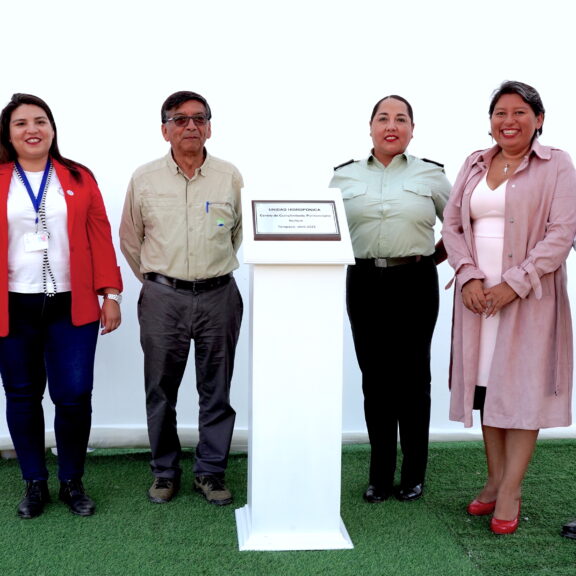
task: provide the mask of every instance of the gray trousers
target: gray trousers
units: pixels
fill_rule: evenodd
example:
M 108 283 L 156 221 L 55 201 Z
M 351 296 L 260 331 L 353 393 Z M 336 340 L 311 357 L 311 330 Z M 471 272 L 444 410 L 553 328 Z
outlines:
M 177 415 L 176 408 L 178 392 L 186 366 L 192 340 L 194 340 L 197 391 L 199 396 L 199 440 L 195 453 L 194 473 L 223 475 L 226 469 L 236 414 L 230 403 L 230 390 L 235 354 L 243 313 L 243 302 L 235 280 L 231 278 L 230 282 L 211 290 L 198 292 L 176 289 L 145 279 L 138 302 L 138 313 L 141 345 L 144 353 L 144 363 L 147 421 L 152 458 L 150 463 L 153 474 L 158 477 L 179 478 L 181 474 L 180 462 L 181 447 L 177 431 Z

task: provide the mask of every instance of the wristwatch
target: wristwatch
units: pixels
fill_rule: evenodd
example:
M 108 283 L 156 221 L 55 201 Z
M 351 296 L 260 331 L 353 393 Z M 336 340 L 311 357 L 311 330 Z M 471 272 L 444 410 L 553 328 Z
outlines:
M 103 295 L 104 299 L 114 300 L 115 301 L 120 305 L 122 301 L 122 294 L 119 294 L 107 293 Z

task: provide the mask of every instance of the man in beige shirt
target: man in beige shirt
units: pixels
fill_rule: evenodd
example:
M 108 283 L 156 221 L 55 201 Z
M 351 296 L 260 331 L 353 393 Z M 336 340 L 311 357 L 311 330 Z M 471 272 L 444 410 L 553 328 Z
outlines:
M 133 272 L 143 283 L 138 305 L 141 344 L 144 353 L 147 420 L 152 457 L 150 465 L 155 480 L 147 495 L 153 503 L 169 502 L 180 489 L 181 466 L 181 447 L 177 432 L 176 406 L 178 391 L 186 366 L 192 339 L 195 343 L 196 385 L 199 396 L 199 441 L 196 449 L 194 467 L 194 489 L 215 505 L 226 505 L 233 501 L 224 481 L 236 413 L 230 404 L 230 387 L 243 311 L 242 299 L 232 273 L 239 266 L 237 255 L 242 239 L 240 192 L 243 184 L 239 171 L 231 164 L 209 155 L 204 144 L 211 135 L 211 110 L 205 98 L 195 92 L 181 91 L 168 96 L 161 109 L 162 134 L 171 147 L 168 155 L 142 166 L 135 171 L 129 183 L 120 228 L 121 249 Z

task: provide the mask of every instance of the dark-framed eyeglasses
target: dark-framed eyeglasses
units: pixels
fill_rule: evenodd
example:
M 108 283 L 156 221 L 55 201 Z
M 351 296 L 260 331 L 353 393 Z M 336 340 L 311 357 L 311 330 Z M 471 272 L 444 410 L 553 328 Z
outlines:
M 173 122 L 175 126 L 180 127 L 187 127 L 191 119 L 196 127 L 203 127 L 208 123 L 209 119 L 207 116 L 200 114 L 190 116 L 182 115 L 176 116 L 166 119 L 166 123 L 169 122 Z

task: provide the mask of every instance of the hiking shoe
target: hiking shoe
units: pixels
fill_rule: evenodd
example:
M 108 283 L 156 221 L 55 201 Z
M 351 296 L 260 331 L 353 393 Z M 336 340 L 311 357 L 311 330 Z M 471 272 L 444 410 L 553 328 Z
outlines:
M 27 481 L 26 486 L 25 493 L 17 509 L 18 516 L 21 518 L 28 519 L 34 518 L 42 514 L 45 505 L 50 499 L 48 488 L 47 481 L 43 480 L 37 480 L 35 481 Z
M 179 491 L 180 484 L 179 479 L 159 477 L 156 477 L 153 484 L 149 490 L 148 495 L 149 500 L 154 503 L 166 503 L 173 499 Z
M 94 514 L 95 510 L 95 505 L 93 501 L 86 493 L 81 480 L 60 481 L 59 499 L 66 504 L 72 513 L 81 516 L 90 516 Z
M 195 477 L 194 486 L 194 490 L 203 495 L 208 502 L 217 505 L 222 506 L 230 504 L 233 500 L 231 492 L 226 488 L 223 478 L 213 475 L 199 475 Z

